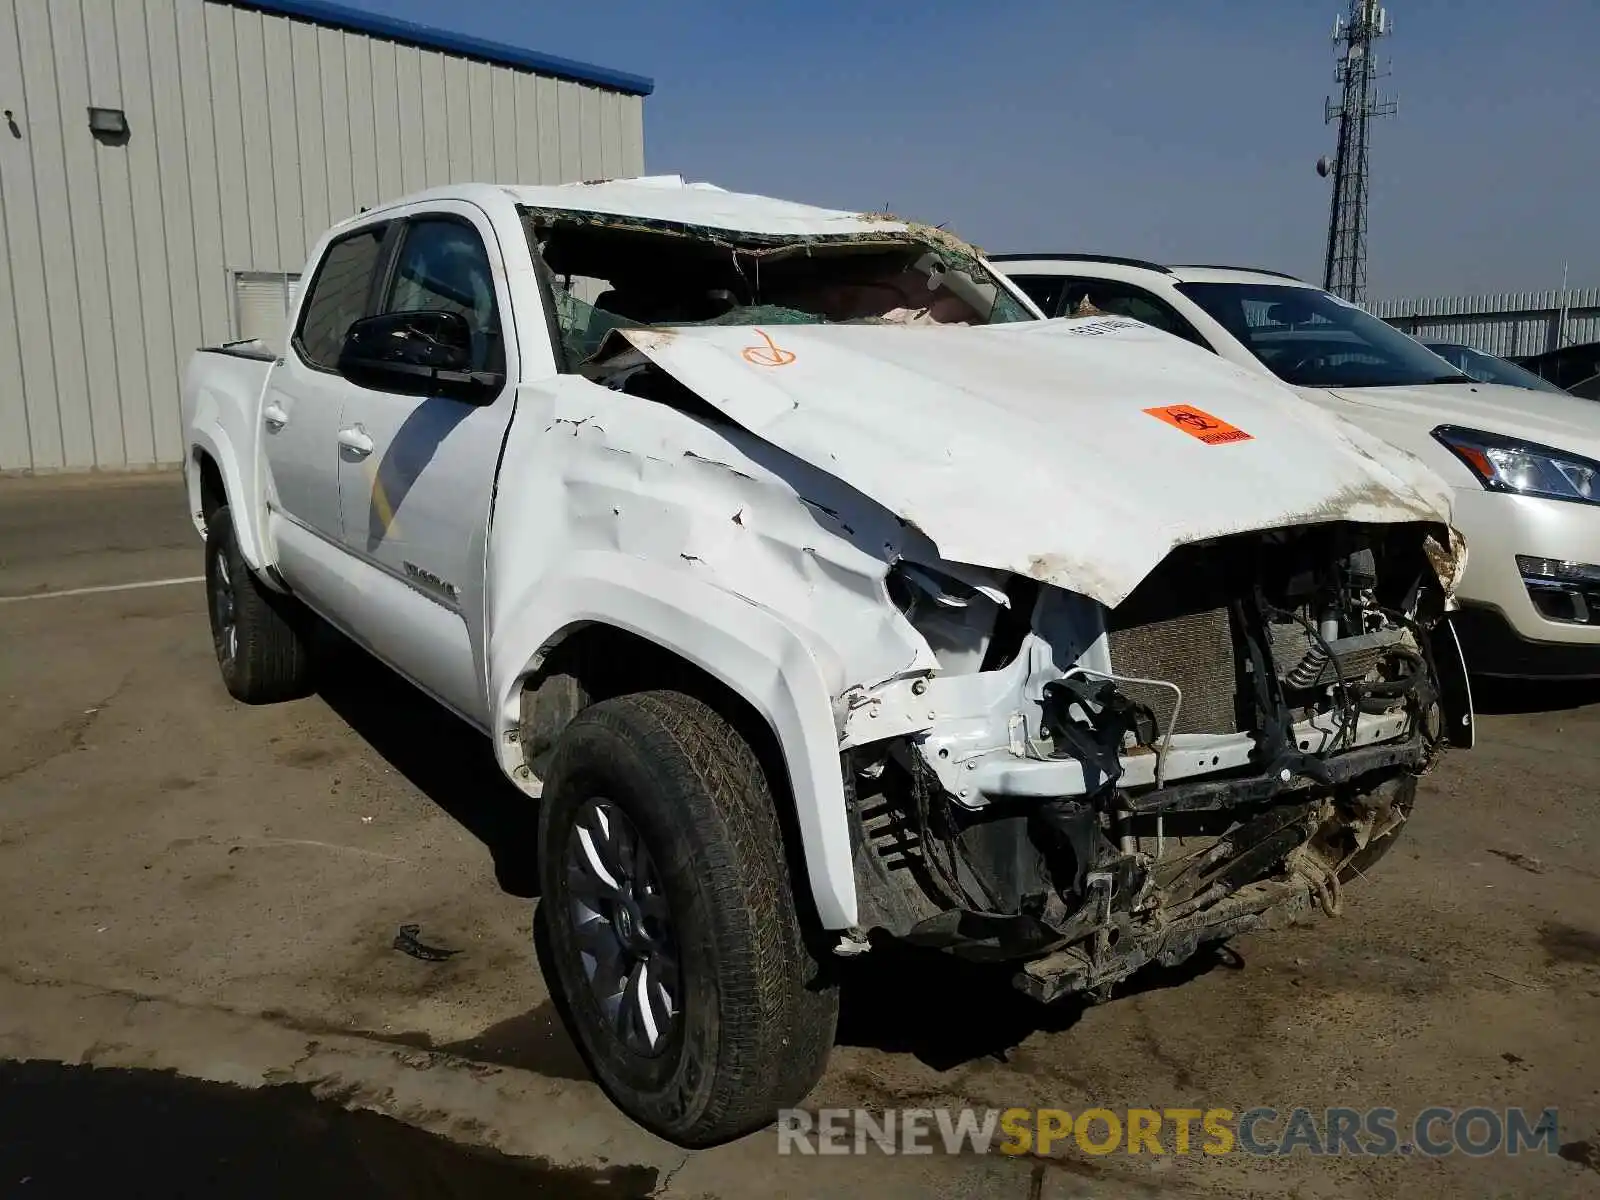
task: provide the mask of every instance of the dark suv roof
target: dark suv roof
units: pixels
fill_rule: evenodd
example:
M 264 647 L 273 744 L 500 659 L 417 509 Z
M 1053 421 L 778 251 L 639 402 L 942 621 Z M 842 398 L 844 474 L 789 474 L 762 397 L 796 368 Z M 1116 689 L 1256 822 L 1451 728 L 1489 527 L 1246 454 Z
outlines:
M 1590 342 L 1561 348 L 1530 356 L 1520 356 L 1511 360 L 1560 387 L 1569 388 L 1600 373 L 1600 342 Z

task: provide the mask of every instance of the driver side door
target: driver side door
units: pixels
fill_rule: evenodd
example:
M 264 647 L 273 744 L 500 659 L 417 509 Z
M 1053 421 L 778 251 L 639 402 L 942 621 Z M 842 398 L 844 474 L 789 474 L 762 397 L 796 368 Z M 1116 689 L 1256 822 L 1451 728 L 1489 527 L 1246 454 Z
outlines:
M 454 312 L 465 320 L 470 341 L 470 369 L 500 381 L 473 395 L 428 388 L 406 393 L 378 384 L 351 387 L 341 415 L 339 485 L 344 547 L 367 580 L 358 627 L 378 655 L 459 714 L 480 725 L 485 719 L 485 686 L 481 657 L 485 534 L 499 454 L 514 403 L 501 315 L 510 310 L 503 263 L 490 224 L 470 205 L 458 204 L 401 218 L 388 268 L 377 286 L 374 314 Z

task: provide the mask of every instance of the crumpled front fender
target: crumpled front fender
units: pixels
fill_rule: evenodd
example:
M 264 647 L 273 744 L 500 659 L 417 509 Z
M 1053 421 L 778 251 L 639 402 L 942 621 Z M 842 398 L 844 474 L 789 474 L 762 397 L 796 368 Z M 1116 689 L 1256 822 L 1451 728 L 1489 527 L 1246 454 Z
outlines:
M 522 684 L 569 633 L 591 624 L 608 625 L 648 640 L 702 669 L 748 701 L 775 732 L 785 761 L 812 894 L 824 928 L 845 929 L 856 924 L 857 906 L 838 740 L 831 698 L 840 688 L 842 667 L 768 609 L 676 571 L 625 554 L 591 550 L 573 556 L 524 595 L 506 600 L 492 616 L 488 663 L 496 748 L 504 770 L 515 780 L 523 763 L 517 738 Z

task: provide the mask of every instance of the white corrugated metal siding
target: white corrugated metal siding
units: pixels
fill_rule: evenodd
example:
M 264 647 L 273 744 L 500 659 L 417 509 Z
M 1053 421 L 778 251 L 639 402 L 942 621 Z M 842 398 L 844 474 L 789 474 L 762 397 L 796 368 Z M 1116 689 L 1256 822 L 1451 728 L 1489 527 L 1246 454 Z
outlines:
M 239 280 L 300 269 L 310 246 L 329 224 L 366 206 L 427 186 L 474 180 L 541 183 L 637 174 L 643 171 L 642 97 L 213 0 L 0 0 L 0 292 L 0 471 L 113 468 L 181 460 L 178 389 L 183 364 L 194 347 L 223 340 L 238 328 Z M 131 133 L 121 146 L 97 141 L 87 126 L 89 106 L 124 109 Z

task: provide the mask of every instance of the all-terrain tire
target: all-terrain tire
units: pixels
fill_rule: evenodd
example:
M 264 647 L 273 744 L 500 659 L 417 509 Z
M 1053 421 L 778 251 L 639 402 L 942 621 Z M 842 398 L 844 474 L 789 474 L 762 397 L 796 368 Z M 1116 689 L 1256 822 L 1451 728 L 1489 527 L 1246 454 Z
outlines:
M 311 658 L 307 635 L 307 613 L 290 597 L 271 591 L 260 582 L 240 554 L 229 507 L 222 506 L 207 521 L 206 556 L 206 588 L 213 641 L 225 686 L 233 697 L 246 703 L 261 704 L 299 698 L 311 690 Z
M 770 1122 L 778 1109 L 797 1104 L 818 1080 L 832 1046 L 838 1014 L 838 991 L 807 946 L 797 910 L 777 811 L 758 757 L 731 725 L 706 703 L 674 691 L 652 691 L 611 698 L 588 707 L 565 729 L 553 753 L 543 792 L 539 845 L 542 896 L 539 909 L 563 1012 L 597 1079 L 622 1110 L 649 1129 L 684 1146 L 704 1146 L 739 1136 Z M 587 884 L 573 878 L 569 846 L 583 850 L 577 824 L 598 800 L 628 818 L 659 879 L 679 965 L 676 983 L 680 1002 L 659 1048 L 648 1054 L 630 1046 L 589 981 L 577 926 L 589 912 L 573 900 Z

